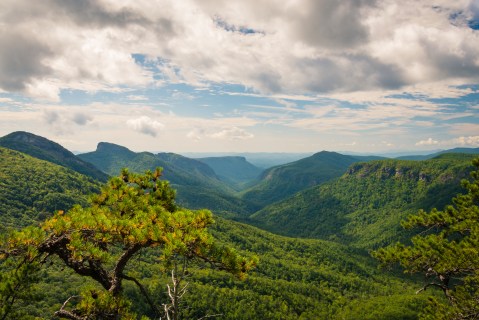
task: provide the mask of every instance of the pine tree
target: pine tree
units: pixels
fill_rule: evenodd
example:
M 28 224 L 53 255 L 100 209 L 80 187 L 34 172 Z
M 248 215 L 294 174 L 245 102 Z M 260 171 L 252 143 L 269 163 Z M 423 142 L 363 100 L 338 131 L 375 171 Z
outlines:
M 181 257 L 191 262 L 199 261 L 229 272 L 241 278 L 255 263 L 254 259 L 248 260 L 238 255 L 233 249 L 216 246 L 207 228 L 214 222 L 210 211 L 206 210 L 193 211 L 177 206 L 174 200 L 175 192 L 166 181 L 160 179 L 161 169 L 154 172 L 147 171 L 144 175 L 133 174 L 124 169 L 119 177 L 111 178 L 98 195 L 93 196 L 89 207 L 76 206 L 68 212 L 60 211 L 37 227 L 31 226 L 11 234 L 2 244 L 1 258 L 17 262 L 17 267 L 12 269 L 10 275 L 4 275 L 15 287 L 30 278 L 17 273 L 29 266 L 38 270 L 52 263 L 59 261 L 78 274 L 95 280 L 100 286 L 87 289 L 67 299 L 55 315 L 61 318 L 78 320 L 83 319 L 137 319 L 129 310 L 130 303 L 123 294 L 123 282 L 128 281 L 134 283 L 157 315 L 161 313 L 158 302 L 153 301 L 140 280 L 127 273 L 127 264 L 143 250 L 149 248 L 156 248 L 158 259 L 167 266 Z M 4 290 L 4 314 L 8 314 L 12 291 Z

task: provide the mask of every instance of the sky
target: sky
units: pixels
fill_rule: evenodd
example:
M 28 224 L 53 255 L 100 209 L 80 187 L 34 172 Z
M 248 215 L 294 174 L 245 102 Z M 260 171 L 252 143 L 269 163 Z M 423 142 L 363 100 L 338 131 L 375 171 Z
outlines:
M 0 136 L 16 131 L 27 131 L 50 139 L 75 152 L 94 151 L 99 141 L 115 143 L 136 151 L 207 152 L 316 152 L 321 150 L 372 153 L 447 149 L 457 147 L 479 147 L 479 0 L 253 0 L 231 1 L 207 0 L 1 0 L 0 5 Z

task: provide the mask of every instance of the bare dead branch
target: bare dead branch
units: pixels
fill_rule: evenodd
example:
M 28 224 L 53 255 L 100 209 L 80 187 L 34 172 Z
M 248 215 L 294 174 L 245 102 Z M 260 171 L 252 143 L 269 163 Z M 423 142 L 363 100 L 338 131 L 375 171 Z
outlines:
M 60 309 L 60 310 L 55 312 L 55 315 L 61 318 L 69 319 L 74 320 L 85 320 L 85 318 L 77 315 L 70 311 L 66 310 L 65 309 L 66 305 L 70 302 L 71 299 L 75 298 L 79 298 L 81 296 L 71 296 L 64 302 Z

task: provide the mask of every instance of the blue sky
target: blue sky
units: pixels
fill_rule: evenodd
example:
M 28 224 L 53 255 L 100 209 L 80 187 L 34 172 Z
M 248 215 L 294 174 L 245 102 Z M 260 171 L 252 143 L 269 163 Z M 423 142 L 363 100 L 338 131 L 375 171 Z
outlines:
M 5 0 L 0 3 L 0 136 L 19 130 L 28 131 L 51 139 L 74 151 L 92 151 L 100 141 L 116 143 L 137 151 L 204 152 L 314 152 L 322 150 L 373 153 L 446 149 L 456 147 L 479 147 L 479 0 L 437 1 L 347 0 L 291 0 L 280 3 L 272 0 L 246 0 L 239 2 L 213 0 L 193 1 L 140 0 L 30 1 Z

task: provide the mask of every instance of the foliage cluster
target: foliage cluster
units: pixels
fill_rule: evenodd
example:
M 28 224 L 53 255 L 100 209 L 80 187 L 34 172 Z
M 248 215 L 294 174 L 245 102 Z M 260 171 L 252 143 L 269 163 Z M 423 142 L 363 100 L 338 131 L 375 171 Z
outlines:
M 208 269 L 200 265 L 191 269 L 186 280 L 189 284 L 184 300 L 183 319 L 198 319 L 206 315 L 219 315 L 218 319 L 356 319 L 371 319 L 371 314 L 377 315 L 377 319 L 416 319 L 419 312 L 426 305 L 427 297 L 414 295 L 415 283 L 380 271 L 366 252 L 351 249 L 336 243 L 319 240 L 293 239 L 275 235 L 250 226 L 219 218 L 210 230 L 219 247 L 235 247 L 240 255 L 247 257 L 259 256 L 260 260 L 256 268 L 248 273 L 248 277 L 241 281 L 222 271 Z M 49 317 L 69 296 L 77 294 L 75 286 L 81 287 L 87 293 L 99 288 L 90 281 L 83 281 L 76 275 L 61 269 L 56 263 L 42 272 L 46 280 L 37 285 L 37 291 L 43 294 L 37 302 L 30 301 L 30 309 L 20 308 L 40 317 Z M 168 298 L 166 293 L 170 275 L 166 266 L 157 262 L 158 252 L 153 248 L 141 252 L 125 270 L 128 275 L 141 280 L 154 302 L 161 306 Z M 133 282 L 124 282 L 125 296 L 132 302 L 131 313 L 153 315 L 150 307 Z

